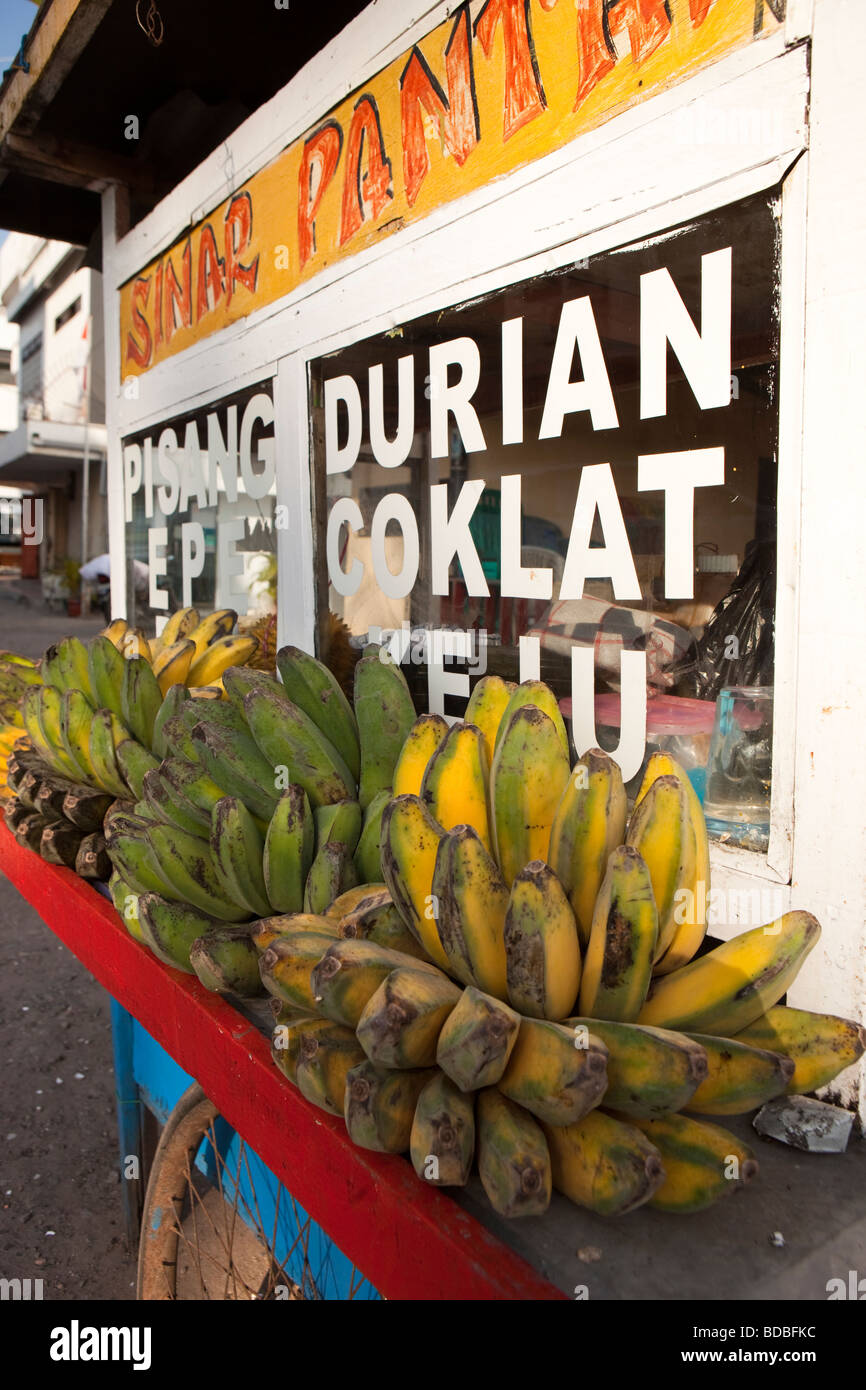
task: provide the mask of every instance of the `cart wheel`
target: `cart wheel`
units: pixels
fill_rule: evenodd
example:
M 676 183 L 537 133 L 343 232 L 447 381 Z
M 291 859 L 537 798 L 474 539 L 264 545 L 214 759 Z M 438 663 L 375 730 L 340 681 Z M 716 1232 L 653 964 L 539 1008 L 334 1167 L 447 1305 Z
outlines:
M 192 1085 L 179 1100 L 161 1133 L 146 1191 L 139 1249 L 137 1295 L 140 1300 L 264 1300 L 376 1299 L 379 1295 L 225 1121 L 197 1083 Z

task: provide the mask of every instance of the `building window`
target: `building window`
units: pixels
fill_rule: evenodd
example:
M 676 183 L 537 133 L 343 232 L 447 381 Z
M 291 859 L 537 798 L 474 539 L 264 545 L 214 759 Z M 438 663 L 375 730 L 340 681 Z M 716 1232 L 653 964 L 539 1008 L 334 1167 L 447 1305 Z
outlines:
M 15 381 L 15 377 L 12 368 L 12 353 L 11 349 L 0 349 L 0 385 L 14 385 Z
M 54 329 L 56 333 L 81 310 L 81 296 L 79 296 L 56 317 Z
M 41 332 L 34 335 L 20 349 L 20 370 L 19 391 L 22 402 L 30 399 L 41 398 L 42 390 L 42 348 L 43 338 Z

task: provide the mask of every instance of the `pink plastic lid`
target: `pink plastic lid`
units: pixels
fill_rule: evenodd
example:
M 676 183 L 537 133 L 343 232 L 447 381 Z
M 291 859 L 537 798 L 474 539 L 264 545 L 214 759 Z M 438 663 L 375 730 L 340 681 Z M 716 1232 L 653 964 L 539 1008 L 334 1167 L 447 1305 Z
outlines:
M 713 732 L 716 702 L 683 697 L 667 696 L 647 698 L 647 732 L 662 735 L 693 735 Z M 608 693 L 595 696 L 595 717 L 597 727 L 619 728 L 620 724 L 620 699 L 617 694 Z M 558 701 L 563 717 L 570 718 L 572 711 L 572 701 L 569 696 Z

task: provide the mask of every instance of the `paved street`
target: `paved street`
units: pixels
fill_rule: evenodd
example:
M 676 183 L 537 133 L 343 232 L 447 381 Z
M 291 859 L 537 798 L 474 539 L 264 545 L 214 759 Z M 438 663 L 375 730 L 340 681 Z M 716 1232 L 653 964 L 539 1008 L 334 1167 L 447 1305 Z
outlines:
M 0 1278 L 43 1278 L 45 1299 L 125 1299 L 134 1297 L 135 1265 L 125 1246 L 118 1170 L 113 1070 L 108 995 L 0 875 L 0 1046 L 5 1063 L 0 1103 L 0 1251 Z M 75 619 L 45 610 L 35 584 L 16 585 L 0 579 L 0 646 L 37 658 L 50 644 L 71 631 L 85 638 L 103 627 L 102 617 Z M 15 602 L 9 595 L 15 589 L 25 592 L 26 602 Z

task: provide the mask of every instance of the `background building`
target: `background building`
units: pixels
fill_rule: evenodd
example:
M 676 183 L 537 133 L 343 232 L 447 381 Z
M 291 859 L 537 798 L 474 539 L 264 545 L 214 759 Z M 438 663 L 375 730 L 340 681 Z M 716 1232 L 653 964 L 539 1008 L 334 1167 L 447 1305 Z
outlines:
M 12 232 L 0 249 L 0 486 L 23 488 L 42 500 L 42 542 L 21 548 L 22 573 L 31 577 L 82 560 L 107 549 L 105 455 L 104 361 L 101 276 L 84 264 L 86 251 L 66 243 Z

